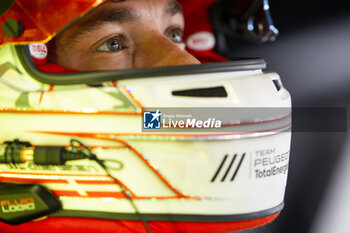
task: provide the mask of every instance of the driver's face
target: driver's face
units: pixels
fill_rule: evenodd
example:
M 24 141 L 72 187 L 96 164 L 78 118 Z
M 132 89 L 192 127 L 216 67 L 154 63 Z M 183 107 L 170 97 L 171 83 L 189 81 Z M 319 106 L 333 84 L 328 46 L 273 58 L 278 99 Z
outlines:
M 64 67 L 84 71 L 111 70 L 133 68 L 138 68 L 189 64 L 196 64 L 200 62 L 184 50 L 185 46 L 182 40 L 182 36 L 184 28 L 184 18 L 180 7 L 175 0 L 130 0 L 120 1 L 115 0 L 104 3 L 92 12 L 60 34 L 56 38 L 50 45 L 50 51 L 54 51 L 48 59 Z

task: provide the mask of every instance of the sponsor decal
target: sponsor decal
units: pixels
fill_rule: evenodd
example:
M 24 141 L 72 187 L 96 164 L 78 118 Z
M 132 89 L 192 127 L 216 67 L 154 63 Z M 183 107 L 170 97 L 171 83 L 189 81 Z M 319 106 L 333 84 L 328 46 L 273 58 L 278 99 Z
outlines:
M 215 38 L 213 34 L 209 32 L 205 31 L 201 31 L 189 36 L 186 42 L 187 47 L 190 49 L 198 51 L 204 51 L 209 50 L 214 48 L 215 44 Z
M 253 178 L 258 179 L 271 177 L 279 175 L 286 175 L 288 170 L 289 156 L 289 151 L 281 153 L 277 152 L 276 148 L 267 148 L 265 149 L 257 150 L 252 153 L 252 168 L 253 166 L 252 172 Z
M 34 199 L 30 197 L 25 197 L 27 198 L 23 198 L 11 200 L 1 200 L 0 203 L 1 207 L 1 211 L 4 213 L 11 213 L 27 211 L 34 210 L 35 208 L 35 204 Z
M 45 59 L 47 56 L 47 46 L 45 44 L 41 43 L 34 43 L 29 45 L 29 48 L 31 56 L 38 59 Z
M 234 181 L 240 169 L 244 159 L 246 155 L 246 153 L 240 154 L 235 153 L 237 154 L 232 155 L 226 154 L 221 162 L 218 167 L 214 175 L 211 180 L 211 182 L 216 182 L 217 178 L 222 182 L 224 182 L 229 175 L 231 177 L 227 179 L 227 180 L 231 182 Z

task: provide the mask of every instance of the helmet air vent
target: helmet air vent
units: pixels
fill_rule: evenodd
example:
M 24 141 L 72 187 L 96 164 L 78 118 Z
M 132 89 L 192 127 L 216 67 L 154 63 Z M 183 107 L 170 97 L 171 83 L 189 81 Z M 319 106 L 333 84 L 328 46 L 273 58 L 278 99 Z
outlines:
M 217 87 L 201 88 L 197 88 L 181 90 L 176 90 L 172 92 L 172 95 L 176 96 L 193 97 L 227 97 L 227 93 L 224 87 L 223 86 L 219 86 Z

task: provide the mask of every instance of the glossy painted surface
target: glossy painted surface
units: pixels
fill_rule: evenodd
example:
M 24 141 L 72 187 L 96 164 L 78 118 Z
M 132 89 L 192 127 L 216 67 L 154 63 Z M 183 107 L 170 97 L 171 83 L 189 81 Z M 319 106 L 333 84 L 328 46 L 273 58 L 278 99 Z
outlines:
M 48 0 L 39 0 L 35 1 L 29 0 L 17 0 L 5 14 L 0 17 L 1 32 L 0 33 L 0 45 L 9 44 L 27 44 L 36 41 L 46 42 L 49 40 L 60 30 L 75 19 L 83 15 L 93 8 L 103 2 L 103 0 L 79 0 L 75 1 L 65 0 L 56 1 Z M 4 27 L 9 31 L 16 31 L 16 25 L 7 23 L 5 22 L 10 19 L 21 23 L 24 28 L 23 33 L 19 36 L 7 36 L 4 32 Z

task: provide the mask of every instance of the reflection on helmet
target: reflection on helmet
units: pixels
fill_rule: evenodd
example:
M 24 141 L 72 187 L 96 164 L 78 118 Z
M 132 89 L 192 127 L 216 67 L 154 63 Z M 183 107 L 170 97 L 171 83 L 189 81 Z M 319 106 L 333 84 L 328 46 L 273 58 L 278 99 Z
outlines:
M 85 223 L 87 232 L 101 230 L 127 232 L 131 229 L 138 232 L 230 232 L 260 226 L 274 220 L 282 209 L 288 169 L 290 142 L 290 114 L 291 100 L 277 73 L 264 73 L 265 61 L 261 59 L 247 59 L 228 62 L 215 51 L 216 40 L 207 11 L 213 4 L 214 0 L 207 0 L 198 2 L 181 0 L 185 22 L 184 40 L 190 53 L 203 64 L 196 64 L 172 66 L 93 72 L 83 72 L 57 64 L 46 57 L 52 50 L 47 46 L 52 37 L 68 28 L 66 23 L 73 25 L 72 20 L 89 12 L 89 17 L 102 8 L 99 1 L 80 0 L 66 5 L 59 1 L 37 1 L 29 6 L 29 0 L 15 1 L 8 11 L 0 17 L 0 21 L 7 32 L 12 30 L 6 21 L 12 19 L 23 28 L 12 35 L 1 33 L 0 62 L 0 131 L 0 176 L 0 182 L 40 183 L 52 191 L 63 204 L 63 209 L 38 222 L 26 222 L 14 227 L 24 232 L 38 224 L 60 228 L 61 221 L 69 221 L 73 227 L 65 226 L 67 232 Z M 169 39 L 177 41 L 178 32 L 170 30 L 169 37 L 161 37 L 162 43 L 169 43 Z M 4 223 L 0 214 L 0 228 L 6 230 L 12 227 Z M 50 17 L 60 17 L 58 22 L 47 19 Z M 170 48 L 177 49 L 176 45 L 170 43 Z M 10 144 L 4 142 L 20 139 Z
M 220 1 L 216 3 L 211 7 L 211 11 L 215 27 L 217 27 L 218 34 L 223 31 L 239 38 L 251 41 L 259 42 L 274 41 L 279 33 L 272 21 L 268 0 L 253 0 L 247 1 L 228 0 L 224 1 Z
M 61 29 L 69 23 L 98 5 L 103 1 L 101 0 L 84 0 L 70 1 L 62 0 L 64 1 L 41 0 L 34 3 L 30 0 L 16 0 L 8 10 L 4 14 L 0 16 L 0 23 L 2 26 L 2 33 L 0 33 L 0 44 L 26 44 L 30 42 L 35 42 L 40 41 L 45 42 L 51 38 Z M 23 26 L 22 33 L 17 30 Z

